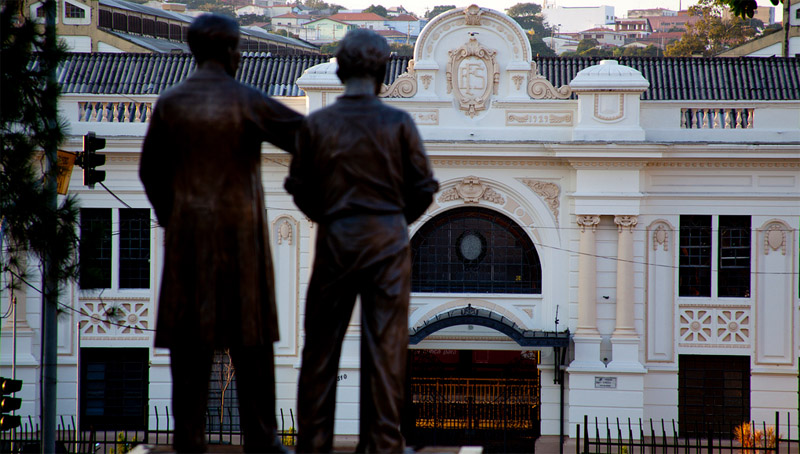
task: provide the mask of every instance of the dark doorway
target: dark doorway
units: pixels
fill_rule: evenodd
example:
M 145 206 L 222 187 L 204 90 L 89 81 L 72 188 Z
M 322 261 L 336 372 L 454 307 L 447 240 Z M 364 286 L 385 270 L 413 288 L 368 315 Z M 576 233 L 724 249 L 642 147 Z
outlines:
M 716 437 L 729 438 L 733 436 L 734 427 L 750 420 L 750 356 L 699 355 L 679 355 L 679 429 L 682 436 L 695 437 L 704 437 L 712 433 Z
M 484 447 L 484 452 L 533 452 L 535 442 L 540 434 L 540 376 L 538 368 L 540 356 L 538 351 L 435 350 L 414 349 L 409 351 L 411 408 L 407 433 L 409 445 L 416 446 L 438 445 L 442 446 L 479 445 Z

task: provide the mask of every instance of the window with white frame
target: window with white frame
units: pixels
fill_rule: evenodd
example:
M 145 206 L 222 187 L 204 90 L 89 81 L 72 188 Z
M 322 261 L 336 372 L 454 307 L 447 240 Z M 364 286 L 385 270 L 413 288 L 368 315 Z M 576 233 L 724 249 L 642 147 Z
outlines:
M 680 221 L 679 297 L 719 297 L 746 298 L 750 297 L 751 240 L 751 216 L 739 216 L 681 215 Z
M 80 231 L 80 267 L 79 284 L 81 289 L 103 289 L 107 288 L 128 289 L 137 289 L 150 288 L 151 226 L 150 209 L 125 209 L 113 210 L 109 208 L 82 208 L 81 212 Z M 113 266 L 115 255 L 117 267 Z

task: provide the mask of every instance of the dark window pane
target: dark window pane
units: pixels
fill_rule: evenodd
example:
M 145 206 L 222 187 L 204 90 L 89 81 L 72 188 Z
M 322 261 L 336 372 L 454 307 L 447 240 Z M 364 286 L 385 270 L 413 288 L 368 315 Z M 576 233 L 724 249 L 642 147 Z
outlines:
M 750 216 L 719 216 L 719 247 L 718 296 L 723 297 L 740 297 L 744 298 L 750 296 L 750 287 L 751 223 Z
M 79 285 L 81 289 L 111 288 L 111 209 L 83 208 L 81 212 L 80 229 L 80 246 L 79 250 L 80 268 Z
M 82 416 L 81 423 L 84 429 L 137 430 L 145 429 L 147 422 L 148 390 L 149 378 L 147 348 L 81 348 L 81 410 Z
M 744 422 L 750 421 L 750 356 L 679 355 L 679 432 L 685 437 L 706 437 L 709 432 L 722 438 L 731 438 L 734 427 Z
M 149 209 L 120 209 L 120 251 L 119 255 L 120 277 L 119 288 L 149 288 L 150 284 L 150 216 Z
M 483 208 L 458 208 L 442 214 L 427 222 L 412 239 L 412 290 L 416 292 L 467 293 L 521 293 L 540 294 L 542 290 L 541 267 L 537 251 L 527 234 L 513 221 L 502 214 Z
M 685 215 L 680 217 L 680 250 L 679 273 L 679 296 L 702 297 L 711 297 L 711 239 L 711 216 L 705 215 Z

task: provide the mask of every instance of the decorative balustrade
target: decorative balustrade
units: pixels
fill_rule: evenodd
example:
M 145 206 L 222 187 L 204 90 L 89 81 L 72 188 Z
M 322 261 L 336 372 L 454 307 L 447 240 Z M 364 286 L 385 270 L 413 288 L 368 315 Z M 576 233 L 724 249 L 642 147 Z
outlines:
M 151 116 L 153 104 L 152 102 L 120 101 L 87 101 L 78 103 L 79 109 L 79 122 L 110 122 L 133 123 L 148 123 Z
M 754 109 L 750 108 L 681 108 L 681 129 L 752 129 L 754 120 Z

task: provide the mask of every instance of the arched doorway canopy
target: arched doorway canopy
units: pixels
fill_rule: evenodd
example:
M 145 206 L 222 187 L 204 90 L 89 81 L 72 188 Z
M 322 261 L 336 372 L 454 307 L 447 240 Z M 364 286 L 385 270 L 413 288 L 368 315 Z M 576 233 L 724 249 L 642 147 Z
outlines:
M 531 347 L 535 346 L 542 347 L 568 347 L 570 338 L 569 330 L 561 332 L 551 332 L 524 330 L 515 323 L 507 318 L 494 312 L 485 309 L 477 308 L 467 305 L 466 307 L 454 309 L 442 314 L 440 314 L 418 326 L 409 330 L 409 345 L 416 345 L 428 336 L 444 328 L 459 325 L 477 325 L 487 327 L 503 333 L 516 342 L 521 346 Z
M 461 207 L 439 214 L 422 226 L 412 239 L 412 292 L 452 293 L 489 293 L 542 294 L 542 276 L 540 260 L 537 251 L 529 237 L 519 225 L 501 213 L 481 207 Z

